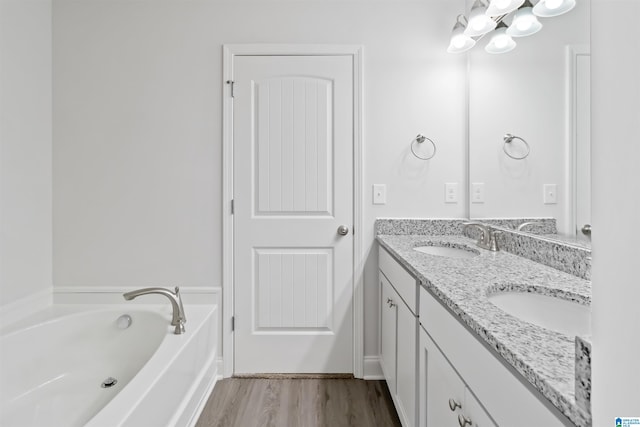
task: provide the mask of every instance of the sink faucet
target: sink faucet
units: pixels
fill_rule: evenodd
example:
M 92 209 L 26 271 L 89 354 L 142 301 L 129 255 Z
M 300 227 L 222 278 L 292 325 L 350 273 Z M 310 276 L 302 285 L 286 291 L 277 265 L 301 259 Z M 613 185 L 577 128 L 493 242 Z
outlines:
M 170 301 L 173 311 L 171 325 L 175 327 L 174 334 L 181 334 L 185 332 L 184 322 L 186 324 L 186 318 L 179 289 L 176 285 L 175 292 L 168 289 L 156 287 L 139 289 L 122 294 L 125 300 L 131 300 L 139 296 L 149 294 L 158 294 L 166 296 Z
M 517 231 L 523 231 L 524 228 L 529 227 L 538 227 L 543 225 L 542 222 L 536 221 L 531 221 L 529 222 L 525 222 L 521 224 L 517 227 Z
M 492 251 L 499 251 L 498 243 L 495 237 L 503 232 L 495 230 L 491 227 L 485 224 L 478 222 L 463 222 L 464 229 L 471 227 L 476 227 L 481 231 L 482 235 L 478 241 L 477 241 L 476 245 L 481 248 Z

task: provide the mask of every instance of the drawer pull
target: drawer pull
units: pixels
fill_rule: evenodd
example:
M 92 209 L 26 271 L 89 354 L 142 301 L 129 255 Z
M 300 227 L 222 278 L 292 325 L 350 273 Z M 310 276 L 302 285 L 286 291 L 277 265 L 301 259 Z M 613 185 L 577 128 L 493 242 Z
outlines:
M 461 414 L 458 415 L 458 420 L 460 427 L 464 427 L 468 425 L 472 425 L 472 423 L 471 419 L 465 417 Z
M 458 402 L 456 401 L 452 398 L 450 398 L 448 402 L 450 407 L 451 411 L 455 411 L 457 408 L 461 408 L 463 406 Z

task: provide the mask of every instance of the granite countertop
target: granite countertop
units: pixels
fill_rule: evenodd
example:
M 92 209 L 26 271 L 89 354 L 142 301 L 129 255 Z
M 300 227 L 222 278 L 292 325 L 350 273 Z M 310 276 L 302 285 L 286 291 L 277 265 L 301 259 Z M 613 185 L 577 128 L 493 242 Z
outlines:
M 461 236 L 389 235 L 377 235 L 377 241 L 386 249 L 419 280 L 420 284 L 434 295 L 508 363 L 512 366 L 577 426 L 586 427 L 591 425 L 590 415 L 576 404 L 575 389 L 576 344 L 575 337 L 550 330 L 525 322 L 504 312 L 490 302 L 487 297 L 491 292 L 506 290 L 520 290 L 555 296 L 590 305 L 592 284 L 588 281 L 504 251 L 494 252 L 476 248 L 474 240 Z M 429 255 L 414 251 L 414 247 L 432 243 L 472 248 L 479 252 L 478 256 L 466 259 L 458 259 Z

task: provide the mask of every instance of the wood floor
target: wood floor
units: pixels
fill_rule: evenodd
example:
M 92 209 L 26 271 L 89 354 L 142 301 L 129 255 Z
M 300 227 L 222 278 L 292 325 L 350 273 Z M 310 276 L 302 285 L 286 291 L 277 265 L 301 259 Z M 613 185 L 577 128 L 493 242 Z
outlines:
M 401 425 L 384 381 L 368 381 L 352 379 L 279 379 L 230 378 L 218 381 L 195 427 L 348 427 L 393 427 Z

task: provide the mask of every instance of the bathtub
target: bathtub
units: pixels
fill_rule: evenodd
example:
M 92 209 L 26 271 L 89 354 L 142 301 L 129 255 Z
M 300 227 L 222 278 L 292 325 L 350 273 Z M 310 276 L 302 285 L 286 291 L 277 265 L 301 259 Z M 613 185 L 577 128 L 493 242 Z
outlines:
M 169 306 L 120 305 L 96 306 L 70 304 L 52 306 L 1 331 L 0 342 L 0 425 L 8 427 L 75 426 L 100 427 L 129 426 L 189 426 L 194 424 L 207 394 L 212 388 L 216 378 L 216 307 L 209 305 L 185 305 L 187 320 L 185 335 L 175 335 L 170 325 L 171 311 Z

